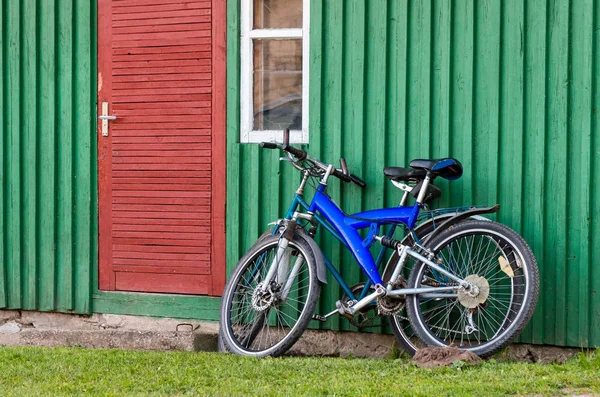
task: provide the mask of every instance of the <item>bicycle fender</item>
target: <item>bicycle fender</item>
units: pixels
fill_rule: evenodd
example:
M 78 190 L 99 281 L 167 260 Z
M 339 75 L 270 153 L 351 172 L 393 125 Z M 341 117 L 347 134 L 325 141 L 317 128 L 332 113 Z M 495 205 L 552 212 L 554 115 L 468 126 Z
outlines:
M 316 261 L 317 269 L 317 277 L 319 281 L 323 284 L 327 284 L 327 280 L 326 273 L 327 272 L 325 264 L 320 247 L 316 243 L 314 240 L 307 235 L 302 228 L 296 228 L 293 238 L 296 239 L 301 239 L 307 243 L 311 248 L 313 252 L 314 257 Z
M 476 208 L 469 210 L 463 212 L 453 216 L 445 221 L 432 231 L 422 242 L 425 247 L 428 243 L 434 237 L 438 234 L 447 229 L 453 225 L 463 220 L 471 217 L 475 215 L 494 213 L 500 209 L 500 205 L 498 204 L 492 207 Z

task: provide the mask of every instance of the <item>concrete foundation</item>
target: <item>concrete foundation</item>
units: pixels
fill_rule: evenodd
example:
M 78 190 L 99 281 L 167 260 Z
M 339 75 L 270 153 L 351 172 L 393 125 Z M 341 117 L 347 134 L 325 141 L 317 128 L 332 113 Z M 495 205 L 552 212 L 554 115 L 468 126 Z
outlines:
M 73 346 L 95 348 L 109 348 L 166 351 L 172 350 L 193 351 L 217 351 L 218 324 L 213 322 L 204 322 L 192 320 L 105 314 L 96 314 L 89 316 L 39 312 L 0 310 L 0 345 L 57 346 Z M 289 352 L 290 355 L 304 355 L 373 358 L 389 357 L 394 352 L 394 337 L 389 335 L 362 333 L 307 330 Z M 511 345 L 497 359 L 547 363 L 552 362 L 562 363 L 582 350 L 548 346 L 521 345 Z

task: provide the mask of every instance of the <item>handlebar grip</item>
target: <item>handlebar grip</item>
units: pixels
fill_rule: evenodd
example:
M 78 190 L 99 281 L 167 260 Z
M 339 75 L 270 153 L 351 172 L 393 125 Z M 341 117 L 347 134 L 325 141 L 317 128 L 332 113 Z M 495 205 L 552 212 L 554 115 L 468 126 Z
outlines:
M 349 176 L 345 174 L 341 171 L 337 169 L 334 169 L 332 173 L 332 175 L 333 175 L 345 182 L 348 183 L 352 181 Z
M 259 144 L 260 146 L 261 147 L 267 149 L 277 149 L 278 147 L 278 145 L 274 143 L 270 142 L 263 142 Z
M 350 174 L 350 178 L 352 181 L 353 182 L 362 188 L 366 187 L 368 185 L 364 181 L 355 175 L 354 174 Z
M 307 155 L 306 151 L 300 149 L 294 148 L 294 147 L 287 144 L 283 144 L 281 148 L 285 151 L 290 153 L 296 157 L 297 157 L 299 161 L 306 159 Z

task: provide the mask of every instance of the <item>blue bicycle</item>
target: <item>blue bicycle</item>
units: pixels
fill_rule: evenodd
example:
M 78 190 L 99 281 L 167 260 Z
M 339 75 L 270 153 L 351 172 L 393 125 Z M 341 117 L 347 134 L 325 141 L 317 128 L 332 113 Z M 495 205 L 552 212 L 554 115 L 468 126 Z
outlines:
M 495 222 L 473 218 L 483 214 L 496 212 L 500 207 L 441 210 L 437 217 L 427 213 L 428 221 L 422 222 L 424 204 L 441 193 L 432 183 L 438 177 L 453 180 L 462 176 L 462 165 L 456 159 L 412 160 L 410 168 L 390 167 L 383 171 L 394 185 L 404 191 L 399 207 L 370 210 L 350 215 L 343 212 L 326 193 L 328 180 L 333 177 L 365 187 L 363 180 L 349 173 L 345 160 L 340 158 L 340 169 L 310 157 L 307 152 L 289 145 L 289 134 L 284 134 L 284 144 L 262 143 L 262 148 L 283 150 L 291 164 L 303 174 L 285 219 L 278 220 L 274 229 L 262 236 L 239 261 L 225 288 L 222 300 L 220 342 L 225 350 L 236 354 L 259 357 L 282 355 L 295 343 L 312 320 L 324 321 L 331 316 L 340 314 L 357 324 L 370 321 L 369 313 L 388 318 L 396 339 L 412 355 L 420 342 L 425 345 L 444 346 L 453 344 L 484 357 L 494 354 L 522 330 L 533 314 L 539 290 L 539 276 L 535 257 L 524 240 L 510 228 Z M 350 288 L 312 238 L 320 226 L 337 238 L 351 253 L 369 280 L 365 283 Z M 345 292 L 331 312 L 321 315 L 314 314 L 322 284 L 328 270 Z M 303 191 L 310 180 L 318 180 L 312 201 L 306 202 Z M 400 240 L 394 238 L 394 231 L 400 224 L 406 228 L 407 236 Z M 393 249 L 394 253 L 381 272 L 385 249 Z M 370 250 L 374 243 L 382 246 L 375 259 Z M 405 205 L 409 194 L 416 198 L 414 205 Z M 381 232 L 385 226 L 389 226 L 387 233 Z

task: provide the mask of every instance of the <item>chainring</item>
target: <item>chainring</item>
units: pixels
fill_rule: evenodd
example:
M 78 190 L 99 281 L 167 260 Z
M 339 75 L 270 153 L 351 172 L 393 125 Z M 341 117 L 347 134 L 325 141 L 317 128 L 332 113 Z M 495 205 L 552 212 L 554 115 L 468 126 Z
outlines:
M 394 298 L 386 296 L 382 296 L 377 298 L 377 308 L 379 315 L 383 316 L 387 316 L 394 315 L 398 313 L 405 308 L 405 298 Z M 391 286 L 394 288 L 406 288 L 407 284 L 405 279 L 402 277 Z
M 375 321 L 379 318 L 400 312 L 404 307 L 405 299 L 394 299 L 387 297 L 377 298 L 375 306 L 371 304 L 364 307 L 352 318 L 347 320 L 353 325 L 360 329 L 381 326 L 381 323 Z M 350 287 L 351 292 L 356 296 L 361 294 L 366 283 L 362 282 Z M 403 288 L 407 285 L 403 277 L 393 286 L 396 288 Z M 348 302 L 352 300 L 350 298 L 345 292 L 341 299 L 342 302 Z M 374 292 L 375 288 L 371 285 L 368 292 Z

